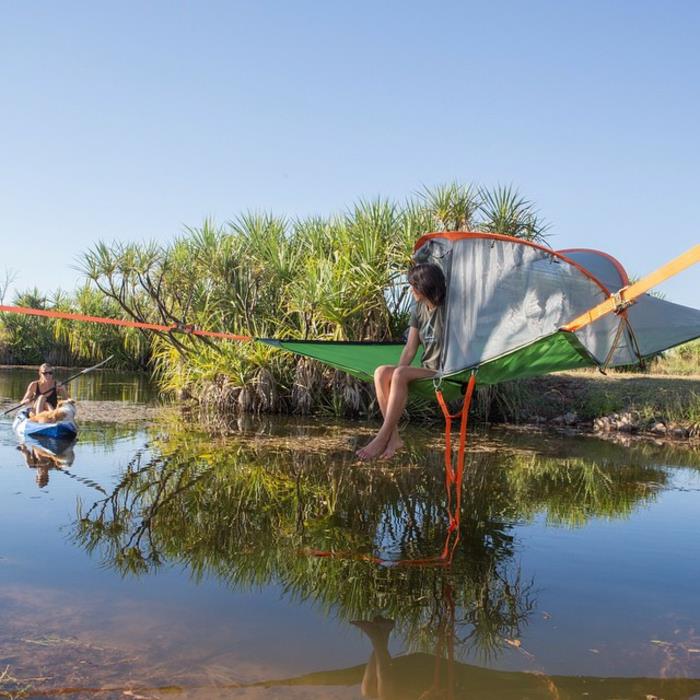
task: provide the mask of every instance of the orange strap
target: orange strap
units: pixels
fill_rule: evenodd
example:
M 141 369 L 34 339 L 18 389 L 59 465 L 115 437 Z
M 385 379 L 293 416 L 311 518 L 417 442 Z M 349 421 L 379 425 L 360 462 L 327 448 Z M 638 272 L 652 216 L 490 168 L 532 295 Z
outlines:
M 467 440 L 468 416 L 476 381 L 475 374 L 472 374 L 469 380 L 462 407 L 459 413 L 452 415 L 449 411 L 441 391 L 436 391 L 437 400 L 442 410 L 445 421 L 445 476 L 448 514 L 450 519 L 449 526 L 450 531 L 459 531 L 461 503 L 461 491 L 464 469 L 464 464 Z M 451 434 L 452 428 L 452 421 L 460 417 L 460 434 L 456 470 L 452 464 Z M 455 496 L 455 509 L 453 514 L 451 507 L 452 500 L 451 491 L 454 484 Z
M 252 340 L 251 336 L 233 334 L 229 333 L 200 330 L 191 325 L 174 324 L 170 326 L 87 315 L 32 308 L 0 305 L 0 312 L 21 314 L 85 322 L 99 323 L 117 326 L 165 332 L 180 332 L 197 336 L 211 337 L 229 340 L 242 341 Z
M 575 331 L 593 322 L 611 312 L 621 312 L 632 303 L 634 299 L 671 277 L 696 263 L 700 262 L 700 243 L 673 260 L 633 284 L 623 288 L 618 292 L 564 326 L 561 330 L 570 331 Z

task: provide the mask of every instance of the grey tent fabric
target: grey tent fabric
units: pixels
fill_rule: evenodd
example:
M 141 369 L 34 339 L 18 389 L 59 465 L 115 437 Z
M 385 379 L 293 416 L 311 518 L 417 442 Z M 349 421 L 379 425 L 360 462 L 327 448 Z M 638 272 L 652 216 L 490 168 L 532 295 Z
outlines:
M 446 305 L 446 337 L 440 369 L 440 375 L 451 375 L 522 350 L 540 340 L 551 336 L 572 320 L 595 306 L 628 283 L 627 276 L 620 263 L 610 256 L 594 250 L 574 249 L 560 253 L 518 239 L 498 235 L 471 233 L 449 233 L 429 238 L 416 251 L 416 260 L 438 264 L 445 274 L 448 290 Z M 592 364 L 624 365 L 700 336 L 700 311 L 643 295 L 626 311 L 629 327 L 622 316 L 610 313 L 576 331 L 575 335 Z
M 558 253 L 575 262 L 592 274 L 598 280 L 612 293 L 617 291 L 629 283 L 627 275 L 621 264 L 613 257 L 599 251 L 587 249 L 570 249 L 557 251 Z
M 448 374 L 479 365 L 552 334 L 568 321 L 605 299 L 607 295 L 601 286 L 574 266 L 543 249 L 518 242 L 484 237 L 469 237 L 452 241 L 451 272 L 449 277 L 446 316 L 446 341 L 441 366 L 441 374 Z
M 644 293 L 626 311 L 630 327 L 624 326 L 609 366 L 616 366 L 636 363 L 640 357 L 647 357 L 700 336 L 700 310 L 672 303 Z M 577 249 L 559 252 L 587 269 L 612 292 L 616 292 L 629 283 L 627 275 L 619 262 L 607 254 L 593 250 Z M 609 324 L 603 327 L 594 322 L 592 327 L 598 352 L 607 351 L 615 338 L 610 336 Z M 591 350 L 591 346 L 577 333 L 581 341 Z M 609 315 L 612 319 L 617 318 L 619 323 L 624 323 L 620 317 Z M 592 352 L 599 360 L 601 355 Z
M 636 336 L 643 357 L 651 355 L 691 340 L 700 337 L 700 310 L 677 304 L 645 294 L 640 297 L 627 311 L 629 319 Z

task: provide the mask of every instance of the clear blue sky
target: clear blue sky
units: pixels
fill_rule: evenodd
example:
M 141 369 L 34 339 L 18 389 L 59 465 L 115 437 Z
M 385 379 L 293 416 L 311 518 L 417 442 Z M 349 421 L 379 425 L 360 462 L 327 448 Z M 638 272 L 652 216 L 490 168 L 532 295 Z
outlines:
M 79 273 L 72 269 L 76 256 L 99 239 L 167 239 L 210 215 L 222 222 L 249 208 L 293 215 L 337 213 L 359 198 L 379 195 L 402 199 L 421 187 L 457 180 L 487 185 L 512 184 L 535 203 L 551 225 L 553 247 L 594 247 L 618 256 L 631 274 L 645 274 L 700 240 L 697 210 L 700 203 L 700 2 L 631 0 L 603 1 L 422 2 L 373 0 L 209 2 L 0 2 L 0 268 L 18 272 L 16 287 L 73 288 Z M 671 301 L 700 307 L 700 271 L 696 267 L 660 288 Z

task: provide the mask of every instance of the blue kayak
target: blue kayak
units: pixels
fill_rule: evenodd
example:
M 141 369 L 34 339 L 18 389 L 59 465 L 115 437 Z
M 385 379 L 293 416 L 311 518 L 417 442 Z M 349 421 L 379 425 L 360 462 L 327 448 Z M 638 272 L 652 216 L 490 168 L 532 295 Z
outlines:
M 77 426 L 74 420 L 68 419 L 53 423 L 37 423 L 28 418 L 29 409 L 24 409 L 16 415 L 13 424 L 13 428 L 17 434 L 21 437 L 42 436 L 65 440 L 70 440 L 76 437 L 78 432 Z

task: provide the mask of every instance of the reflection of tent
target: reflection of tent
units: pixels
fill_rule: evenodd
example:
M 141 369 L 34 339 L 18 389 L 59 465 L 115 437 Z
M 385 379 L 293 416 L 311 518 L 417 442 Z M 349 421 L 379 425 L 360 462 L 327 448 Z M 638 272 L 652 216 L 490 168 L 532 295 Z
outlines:
M 700 311 L 658 299 L 642 292 L 666 277 L 655 275 L 646 288 L 642 281 L 618 295 L 618 291 L 630 285 L 624 269 L 613 257 L 595 250 L 576 249 L 558 252 L 523 240 L 497 234 L 448 232 L 424 235 L 415 246 L 415 259 L 440 265 L 447 279 L 446 338 L 440 373 L 445 387 L 466 381 L 474 370 L 478 384 L 487 384 L 579 367 L 601 367 L 627 365 L 700 336 Z M 320 360 L 363 379 L 370 379 L 377 365 L 397 363 L 402 344 L 268 340 L 264 341 Z M 667 277 L 700 259 L 700 245 L 666 267 Z M 608 312 L 594 318 L 586 313 L 605 302 Z

